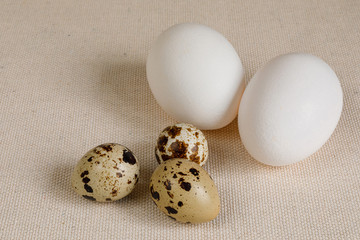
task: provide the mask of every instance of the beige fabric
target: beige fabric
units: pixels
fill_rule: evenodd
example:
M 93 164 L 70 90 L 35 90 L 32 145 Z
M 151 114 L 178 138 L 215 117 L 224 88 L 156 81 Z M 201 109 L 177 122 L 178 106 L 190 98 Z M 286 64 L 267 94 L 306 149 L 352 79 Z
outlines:
M 89 1 L 72 1 L 2 0 L 0 8 L 0 239 L 279 239 L 358 239 L 360 235 L 360 49 L 360 2 L 356 0 L 338 1 L 311 0 L 275 1 L 250 0 L 242 1 Z M 195 22 L 208 25 L 226 36 L 238 52 L 244 64 L 247 81 L 268 60 L 280 54 L 290 52 L 307 52 L 323 58 L 337 73 L 344 91 L 344 110 L 338 126 L 331 138 L 321 150 L 305 161 L 288 167 L 274 168 L 259 164 L 248 155 L 241 142 L 235 121 L 223 129 L 204 132 L 209 141 L 210 158 L 205 168 L 212 176 L 218 187 L 222 203 L 220 215 L 212 222 L 198 225 L 180 224 L 162 214 L 151 201 L 147 188 L 150 176 L 157 165 L 153 151 L 158 134 L 165 127 L 176 122 L 160 109 L 150 92 L 146 79 L 145 62 L 150 47 L 157 35 L 170 26 L 182 22 Z M 108 204 L 94 203 L 76 195 L 70 188 L 70 175 L 76 163 L 88 149 L 105 142 L 118 142 L 132 149 L 141 162 L 141 180 L 132 194 L 119 202 Z

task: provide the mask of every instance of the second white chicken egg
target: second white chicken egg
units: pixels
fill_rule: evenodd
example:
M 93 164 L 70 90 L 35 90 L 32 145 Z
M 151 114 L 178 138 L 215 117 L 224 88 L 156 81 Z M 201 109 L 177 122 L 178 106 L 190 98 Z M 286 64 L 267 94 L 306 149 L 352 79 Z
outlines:
M 322 59 L 309 54 L 293 53 L 280 56 L 271 60 L 253 76 L 244 93 L 240 106 L 238 119 L 240 135 L 244 146 L 255 159 L 267 165 L 280 166 L 291 164 L 303 160 L 318 150 L 329 138 L 333 132 L 339 120 L 342 111 L 343 95 L 339 80 L 333 70 Z

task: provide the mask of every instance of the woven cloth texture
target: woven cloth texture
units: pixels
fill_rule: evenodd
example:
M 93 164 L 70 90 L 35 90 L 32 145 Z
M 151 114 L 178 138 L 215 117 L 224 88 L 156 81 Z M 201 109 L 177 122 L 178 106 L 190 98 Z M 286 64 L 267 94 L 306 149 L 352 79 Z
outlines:
M 190 1 L 120 0 L 108 1 L 63 0 L 57 1 L 23 0 L 2 0 L 0 6 L 0 239 L 359 239 L 360 233 L 360 1 L 317 0 L 269 1 L 256 0 Z M 211 222 L 195 225 L 178 223 L 162 214 L 152 202 L 148 189 L 149 178 L 157 165 L 154 155 L 154 147 L 160 130 L 176 122 L 160 108 L 152 95 L 147 82 L 145 68 L 146 58 L 153 42 L 160 33 L 172 25 L 183 22 L 192 22 L 204 24 L 220 32 L 232 43 L 244 65 L 246 83 L 269 60 L 278 55 L 291 52 L 306 52 L 322 58 L 333 68 L 340 80 L 344 94 L 344 105 L 340 122 L 328 142 L 316 153 L 302 162 L 285 167 L 268 167 L 257 162 L 246 152 L 239 135 L 236 120 L 222 129 L 204 132 L 209 142 L 210 153 L 208 162 L 204 168 L 210 173 L 218 188 L 221 201 L 220 215 Z M 128 197 L 113 203 L 95 203 L 79 196 L 70 188 L 70 176 L 78 160 L 92 147 L 107 142 L 121 143 L 133 151 L 141 163 L 140 182 Z

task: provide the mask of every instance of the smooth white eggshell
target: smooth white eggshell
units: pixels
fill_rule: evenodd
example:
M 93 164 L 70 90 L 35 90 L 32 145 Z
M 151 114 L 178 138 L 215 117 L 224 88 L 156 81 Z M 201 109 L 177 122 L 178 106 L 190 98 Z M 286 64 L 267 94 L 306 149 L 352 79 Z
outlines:
M 253 76 L 244 93 L 240 104 L 238 120 L 240 136 L 247 151 L 257 160 L 267 165 L 280 166 L 291 164 L 303 160 L 317 151 L 329 138 L 333 132 L 340 118 L 343 102 L 343 95 L 339 80 L 333 70 L 320 58 L 307 54 L 294 53 L 280 56 L 275 58 L 269 62 Z
M 152 92 L 159 105 L 170 115 L 180 122 L 185 122 L 190 123 L 201 129 L 217 129 L 226 126 L 236 117 L 241 96 L 245 85 L 243 79 L 243 68 L 239 56 L 233 47 L 225 37 L 216 31 L 204 25 L 189 23 L 174 25 L 160 35 L 153 45 L 148 57 L 146 67 L 148 81 Z

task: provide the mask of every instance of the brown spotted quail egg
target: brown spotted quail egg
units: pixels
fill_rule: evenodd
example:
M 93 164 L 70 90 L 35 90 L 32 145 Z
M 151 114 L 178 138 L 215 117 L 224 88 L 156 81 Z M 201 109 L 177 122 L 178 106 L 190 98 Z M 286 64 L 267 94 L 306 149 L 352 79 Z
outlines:
M 157 144 L 155 148 L 155 155 L 158 162 L 161 163 L 164 161 L 175 158 L 181 158 L 188 159 L 202 166 L 204 165 L 207 160 L 208 156 L 208 144 L 206 139 L 203 133 L 193 125 L 185 123 L 179 123 L 172 126 L 166 127 L 160 134 L 158 138 Z
M 157 167 L 152 176 L 150 182 L 150 190 L 152 199 L 160 210 L 170 217 L 180 222 L 191 223 L 199 223 L 211 221 L 217 216 L 220 210 L 220 201 L 217 189 L 213 181 L 206 171 L 197 164 L 186 159 L 172 159 L 162 163 Z
M 74 170 L 71 179 L 72 188 L 86 199 L 102 202 L 115 201 L 127 196 L 134 188 L 139 178 L 139 163 L 133 153 L 127 147 L 114 143 L 106 143 L 96 147 L 87 152 L 80 160 Z

